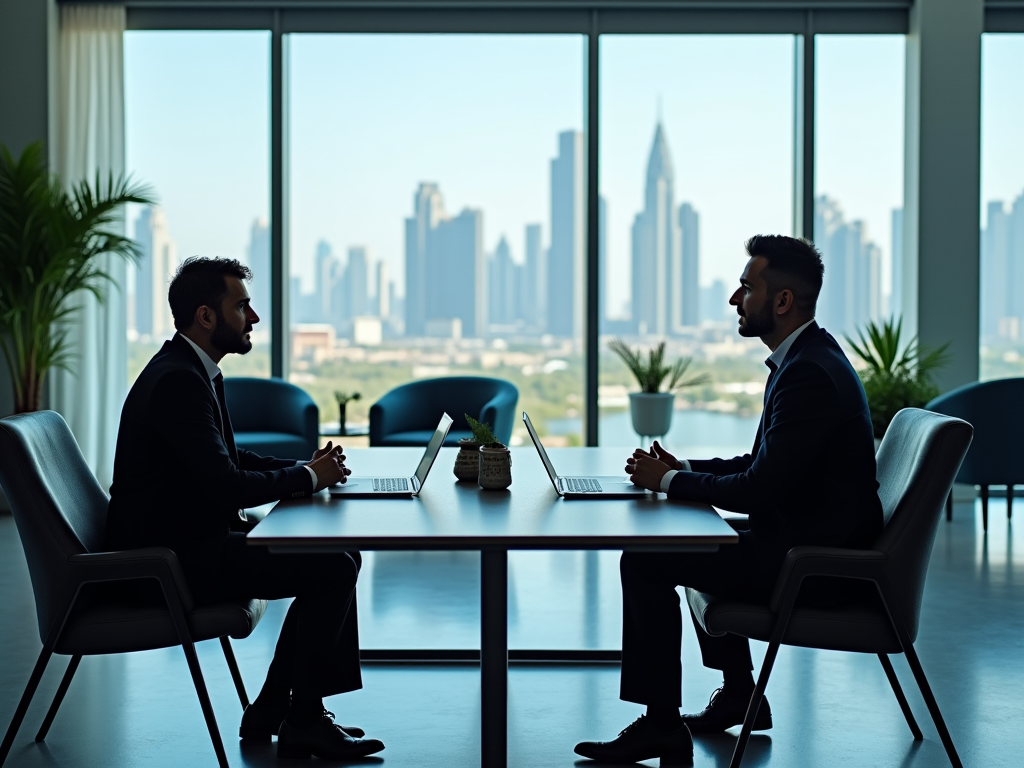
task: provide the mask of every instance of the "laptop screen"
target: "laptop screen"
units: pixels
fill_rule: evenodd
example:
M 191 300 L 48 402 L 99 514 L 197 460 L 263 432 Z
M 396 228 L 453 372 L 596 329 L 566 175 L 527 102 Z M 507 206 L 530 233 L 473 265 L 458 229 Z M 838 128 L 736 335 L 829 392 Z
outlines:
M 558 489 L 556 472 L 531 422 L 527 413 L 523 411 L 523 420 L 545 467 L 552 483 L 557 491 Z
M 415 472 L 419 487 L 423 485 L 428 473 L 442 446 L 453 421 L 448 414 L 444 413 L 428 444 Z

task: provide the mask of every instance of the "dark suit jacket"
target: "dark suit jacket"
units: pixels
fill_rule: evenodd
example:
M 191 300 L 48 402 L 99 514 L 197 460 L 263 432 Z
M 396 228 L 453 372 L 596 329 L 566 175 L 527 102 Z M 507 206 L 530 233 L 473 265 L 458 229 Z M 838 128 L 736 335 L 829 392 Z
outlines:
M 176 550 L 190 580 L 217 577 L 220 552 L 230 530 L 245 530 L 237 511 L 284 498 L 309 496 L 313 488 L 309 472 L 296 461 L 262 457 L 240 449 L 236 465 L 221 432 L 219 404 L 206 370 L 191 345 L 177 334 L 151 360 L 132 387 L 124 405 L 119 426 L 107 523 L 108 546 L 117 549 L 164 545 Z
M 691 472 L 682 472 L 673 477 L 668 496 L 707 502 L 724 509 L 749 515 L 750 531 L 760 554 L 774 567 L 791 547 L 804 544 L 868 549 L 882 530 L 883 516 L 879 497 L 871 419 L 862 384 L 839 345 L 826 331 L 813 323 L 797 337 L 767 389 L 765 407 L 751 453 L 734 459 L 691 460 Z

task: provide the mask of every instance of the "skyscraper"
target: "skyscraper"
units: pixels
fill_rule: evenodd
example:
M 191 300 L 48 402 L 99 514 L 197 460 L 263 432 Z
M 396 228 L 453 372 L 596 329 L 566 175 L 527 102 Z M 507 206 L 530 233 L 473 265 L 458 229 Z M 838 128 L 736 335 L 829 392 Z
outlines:
M 487 298 L 486 265 L 483 247 L 483 211 L 466 208 L 455 218 L 440 220 L 429 239 L 428 266 L 430 275 L 427 320 L 460 318 L 463 337 L 483 336 L 486 331 L 486 302 Z
M 259 217 L 252 223 L 248 246 L 246 252 L 246 262 L 252 271 L 253 277 L 248 287 L 252 307 L 261 318 L 260 329 L 264 331 L 269 328 L 271 315 L 271 286 L 273 278 L 271 270 L 270 233 L 268 222 L 265 217 Z
M 684 326 L 697 326 L 700 322 L 699 249 L 699 215 L 690 203 L 682 203 L 678 210 L 678 220 L 681 242 L 681 296 L 680 322 Z
M 353 246 L 348 249 L 348 259 L 345 276 L 346 300 L 346 314 L 348 319 L 370 314 L 369 282 L 369 265 L 367 249 L 362 246 Z
M 335 286 L 340 276 L 340 263 L 334 256 L 329 242 L 322 240 L 317 243 L 315 257 L 315 284 L 314 288 L 319 322 L 331 322 L 332 313 L 332 302 Z
M 681 308 L 683 295 L 680 233 L 674 201 L 674 170 L 663 127 L 659 120 L 656 129 L 647 166 L 643 211 L 636 215 L 632 229 L 632 314 L 637 333 L 663 336 L 673 332 L 681 322 Z
M 140 335 L 156 339 L 173 334 L 173 322 L 167 299 L 167 290 L 178 260 L 175 243 L 170 236 L 167 219 L 162 209 L 154 205 L 143 209 L 135 221 L 135 238 L 143 254 L 136 269 L 135 328 Z
M 437 184 L 421 183 L 414 197 L 414 216 L 406 220 L 406 292 L 405 301 L 406 335 L 425 336 L 427 321 L 460 318 L 462 336 L 481 336 L 486 330 L 486 302 L 487 298 L 486 265 L 483 249 L 483 212 L 466 208 L 458 216 L 450 217 L 445 213 L 442 196 Z
M 527 322 L 527 325 L 537 331 L 543 331 L 546 326 L 547 286 L 547 256 L 542 243 L 542 226 L 538 224 L 528 224 L 525 228 L 525 249 L 524 282 L 522 294 L 522 313 Z
M 511 251 L 506 239 L 503 235 L 488 262 L 488 271 L 487 275 L 489 299 L 488 316 L 491 324 L 500 325 L 514 325 L 520 318 L 519 296 L 520 268 L 512 258 Z
M 376 263 L 376 284 L 377 288 L 375 306 L 376 314 L 383 319 L 388 319 L 391 315 L 391 296 L 393 290 L 390 277 L 388 263 L 382 259 Z
M 1017 340 L 1020 336 L 1020 318 L 1014 295 L 1014 258 L 1019 254 L 1015 236 L 1014 216 L 1018 208 L 1023 208 L 1019 198 L 1008 214 L 1003 201 L 990 201 L 987 206 L 987 224 L 982 233 L 981 252 L 981 315 L 982 335 L 992 339 Z
M 585 236 L 585 193 L 583 181 L 583 133 L 575 131 L 566 131 L 558 134 L 558 156 L 551 161 L 551 241 L 548 253 L 546 327 L 547 333 L 563 337 L 576 337 L 582 334 Z
M 411 336 L 424 336 L 428 314 L 428 258 L 429 242 L 440 221 L 445 218 L 443 200 L 437 184 L 422 182 L 414 195 L 414 216 L 405 220 L 405 281 L 406 285 L 405 300 L 405 334 Z
M 864 221 L 846 222 L 838 202 L 822 194 L 815 201 L 814 235 L 816 243 L 821 251 L 825 269 L 823 286 L 817 313 L 823 325 L 836 336 L 843 334 L 853 334 L 868 321 L 881 319 L 881 250 L 869 240 Z

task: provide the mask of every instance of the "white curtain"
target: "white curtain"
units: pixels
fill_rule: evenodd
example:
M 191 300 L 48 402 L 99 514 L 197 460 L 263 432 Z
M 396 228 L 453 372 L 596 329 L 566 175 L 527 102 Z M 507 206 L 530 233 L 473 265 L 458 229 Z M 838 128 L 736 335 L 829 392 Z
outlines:
M 123 78 L 123 34 L 125 30 L 125 7 L 100 5 L 74 6 L 61 6 L 59 41 L 59 78 L 57 172 L 65 184 L 88 180 L 123 174 L 125 169 Z M 111 483 L 117 427 L 127 388 L 126 287 L 127 272 L 125 262 L 105 255 L 102 269 L 113 277 L 113 283 L 104 287 L 105 300 L 102 304 L 86 292 L 75 297 L 78 308 L 69 334 L 73 353 L 72 371 L 54 370 L 49 377 L 50 407 L 62 414 L 72 430 L 89 465 L 105 490 Z

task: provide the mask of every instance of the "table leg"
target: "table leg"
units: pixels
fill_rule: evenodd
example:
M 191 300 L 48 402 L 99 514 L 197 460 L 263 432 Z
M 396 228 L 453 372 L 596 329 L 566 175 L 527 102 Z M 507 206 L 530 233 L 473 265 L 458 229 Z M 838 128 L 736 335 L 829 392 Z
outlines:
M 508 669 L 507 602 L 508 579 L 506 550 L 486 550 L 481 552 L 481 700 L 482 704 L 481 761 L 482 768 L 505 768 L 507 764 L 507 675 Z

